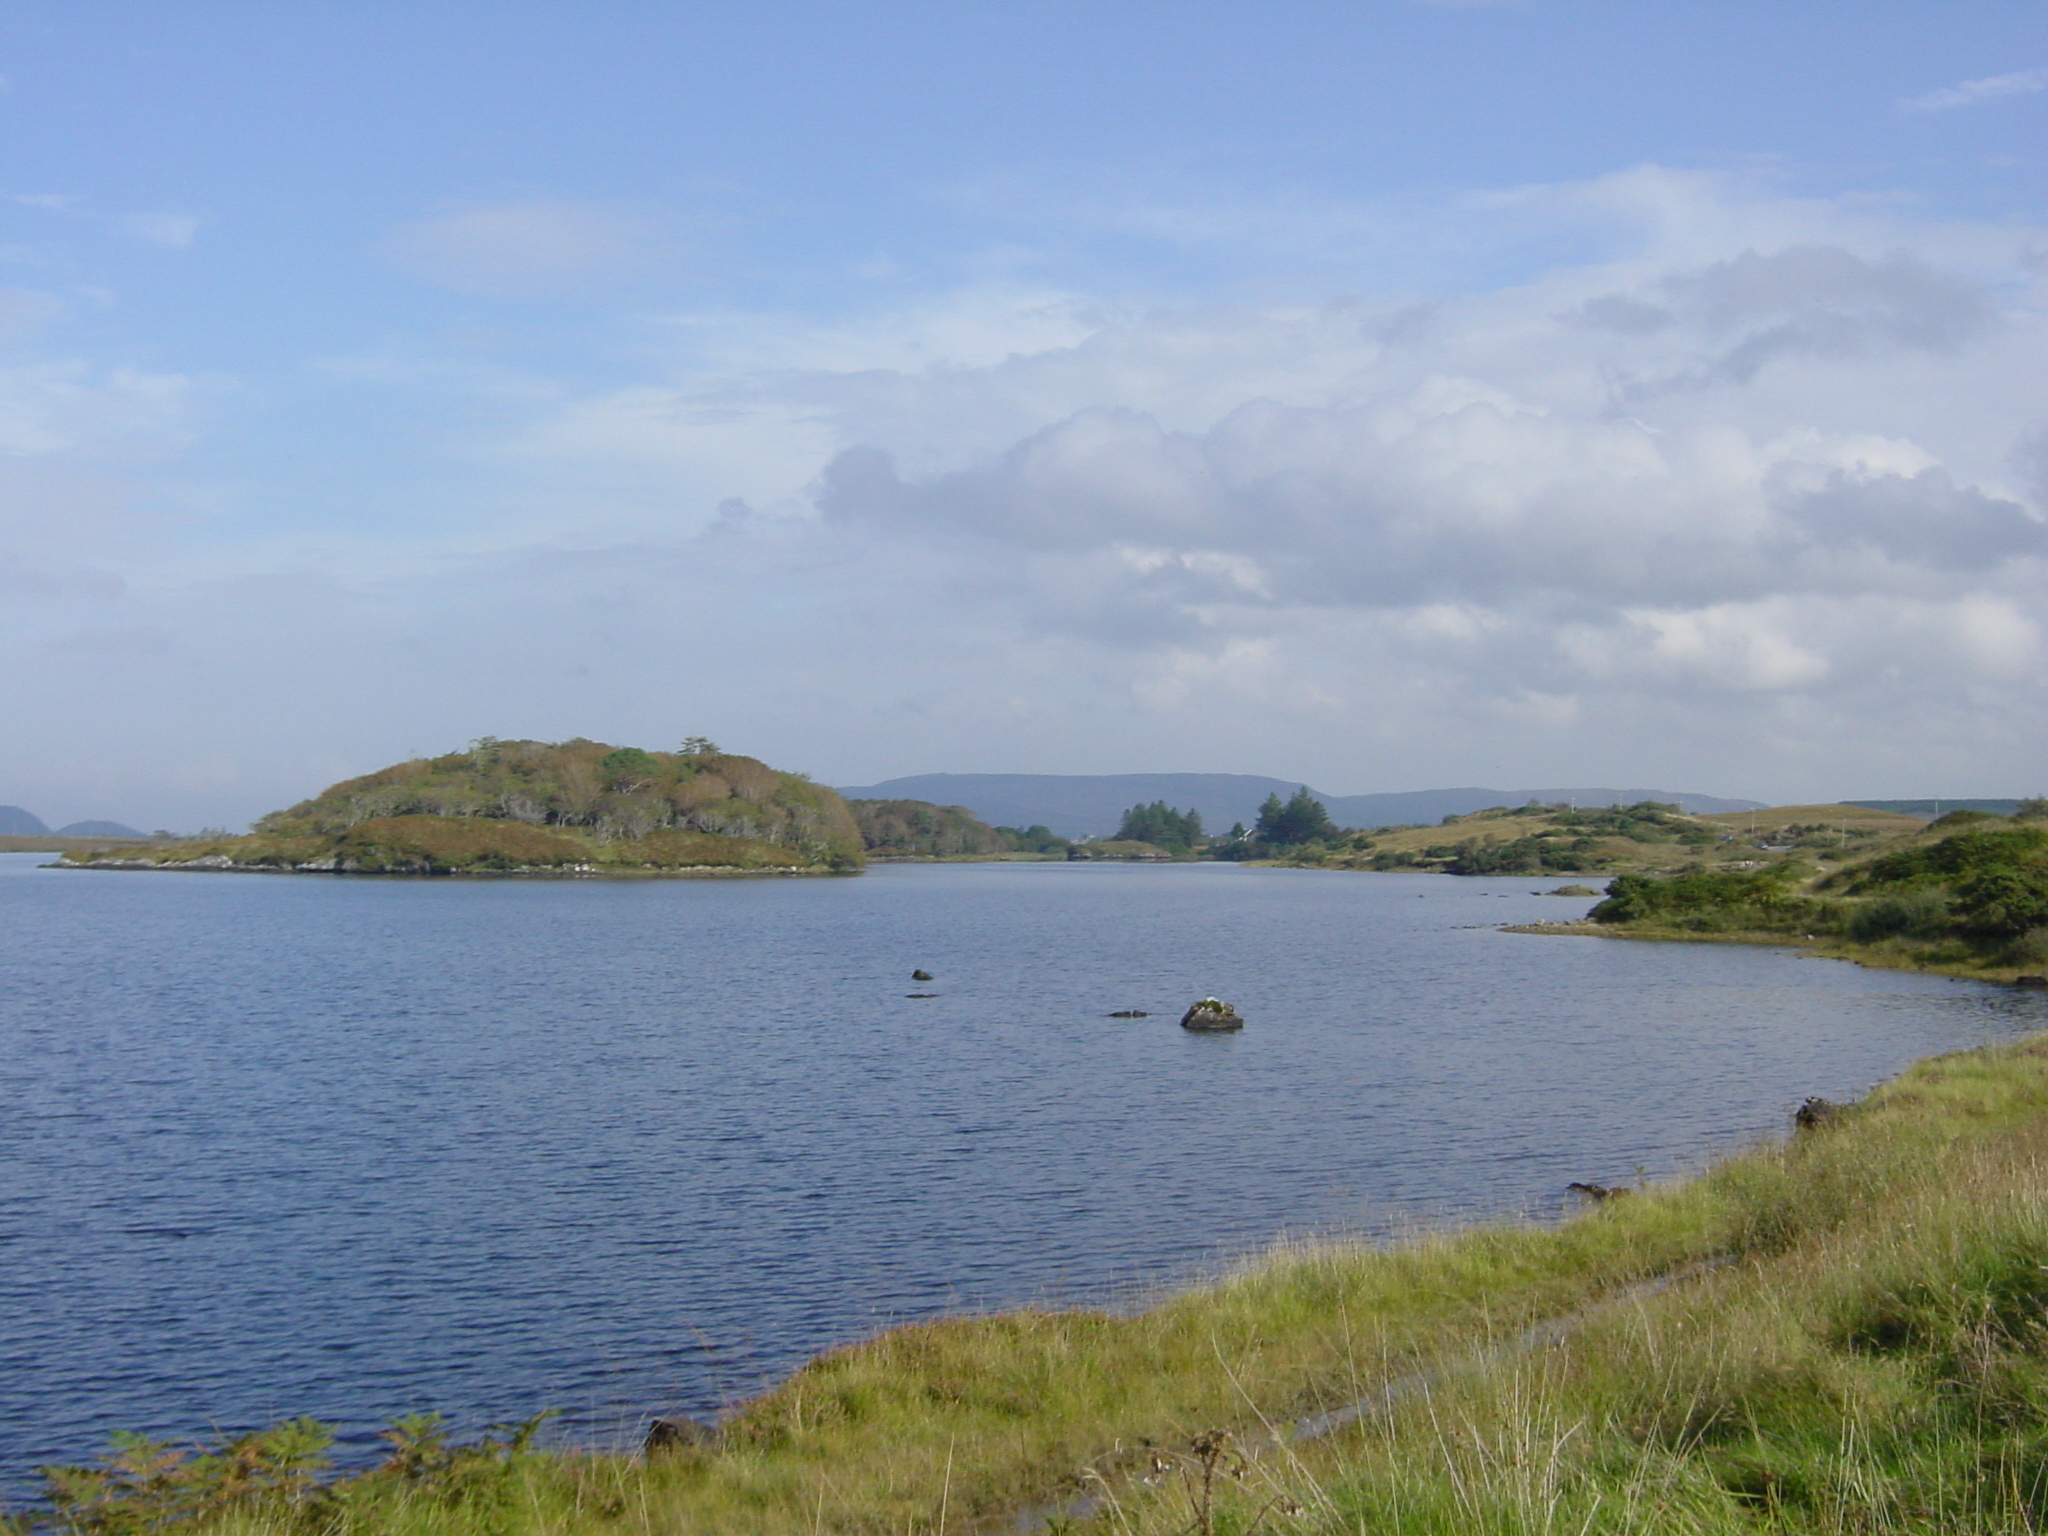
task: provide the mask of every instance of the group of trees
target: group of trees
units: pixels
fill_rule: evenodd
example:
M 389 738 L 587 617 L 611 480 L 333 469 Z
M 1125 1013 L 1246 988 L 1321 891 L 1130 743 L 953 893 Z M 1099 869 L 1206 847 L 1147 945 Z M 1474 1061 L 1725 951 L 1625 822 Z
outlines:
M 1346 835 L 1331 821 L 1323 804 L 1304 787 L 1283 801 L 1277 793 L 1268 795 L 1251 829 L 1239 823 L 1220 836 L 1207 835 L 1198 809 L 1178 810 L 1162 800 L 1134 806 L 1124 813 L 1115 840 L 1147 844 L 1178 855 L 1201 855 L 1224 860 L 1242 860 L 1286 856 L 1314 846 L 1334 843 Z
M 1119 855 L 1113 844 L 1132 845 L 1128 856 L 1153 856 L 1146 850 L 1158 849 L 1174 856 L 1241 860 L 1290 856 L 1318 846 L 1336 846 L 1348 836 L 1333 824 L 1323 804 L 1304 787 L 1286 799 L 1269 794 L 1250 830 L 1240 823 L 1219 837 L 1207 833 L 1199 809 L 1177 809 L 1162 799 L 1125 810 L 1114 838 L 1100 845 L 1106 858 Z M 969 857 L 1005 852 L 1063 855 L 1074 845 L 1039 823 L 1025 828 L 986 825 L 965 808 L 940 806 L 917 801 L 856 800 L 848 803 L 868 852 L 887 857 Z M 629 772 L 639 766 L 614 753 L 616 771 Z
M 1125 811 L 1115 840 L 1141 842 L 1176 853 L 1192 853 L 1207 845 L 1199 810 L 1177 811 L 1162 800 L 1138 805 Z
M 867 852 L 886 857 L 971 858 L 1013 850 L 1002 830 L 988 826 L 965 808 L 911 800 L 856 799 L 846 802 L 860 829 Z

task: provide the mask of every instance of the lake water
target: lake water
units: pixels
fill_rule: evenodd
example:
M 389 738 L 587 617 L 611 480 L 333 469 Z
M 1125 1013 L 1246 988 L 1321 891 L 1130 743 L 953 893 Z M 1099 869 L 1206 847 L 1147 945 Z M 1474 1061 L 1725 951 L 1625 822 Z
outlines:
M 189 1437 L 305 1412 L 340 1423 L 356 1449 L 395 1413 L 437 1408 L 466 1430 L 554 1406 L 569 1439 L 624 1441 L 656 1410 L 712 1411 L 824 1347 L 901 1319 L 967 1306 L 1125 1297 L 1296 1230 L 1384 1225 L 1478 1210 L 1557 1211 L 1565 1182 L 1664 1174 L 1782 1126 L 1803 1095 L 1851 1096 L 1917 1056 L 2048 1025 L 2040 995 L 1728 947 L 1503 935 L 1494 924 L 1578 915 L 1591 903 L 1530 894 L 1537 882 L 1188 866 L 1020 864 L 880 867 L 857 879 L 527 882 L 43 871 L 39 856 L 5 855 L 0 877 L 0 1479 L 18 1495 L 33 1464 L 89 1456 L 116 1427 Z M 1210 992 L 1236 1002 L 1249 1026 L 1234 1036 L 1184 1034 L 1178 1012 Z

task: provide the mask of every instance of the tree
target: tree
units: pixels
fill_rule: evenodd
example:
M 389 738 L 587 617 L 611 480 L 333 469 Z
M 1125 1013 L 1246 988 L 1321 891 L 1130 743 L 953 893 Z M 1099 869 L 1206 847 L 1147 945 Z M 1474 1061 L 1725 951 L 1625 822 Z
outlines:
M 1190 851 L 1202 841 L 1203 832 L 1199 810 L 1178 812 L 1162 800 L 1135 806 L 1125 812 L 1116 836 L 1118 840 L 1138 841 L 1177 851 Z
M 1034 824 L 1027 828 L 1000 826 L 994 829 L 1007 840 L 1010 850 L 1015 852 L 1048 853 L 1064 852 L 1070 845 L 1069 840 L 1058 836 L 1042 824 Z
M 643 749 L 631 747 L 622 747 L 605 754 L 599 763 L 600 772 L 608 785 L 636 784 L 653 776 L 657 771 L 659 766 L 655 758 Z
M 1324 806 L 1303 786 L 1283 804 L 1276 793 L 1270 794 L 1262 805 L 1253 835 L 1256 841 L 1280 847 L 1292 847 L 1335 836 L 1339 830 L 1331 821 Z

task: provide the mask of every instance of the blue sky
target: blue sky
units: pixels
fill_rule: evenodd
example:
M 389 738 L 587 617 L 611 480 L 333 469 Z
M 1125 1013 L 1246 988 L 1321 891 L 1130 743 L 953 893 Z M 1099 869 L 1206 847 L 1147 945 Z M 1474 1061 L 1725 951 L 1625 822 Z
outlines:
M 1250 770 L 1354 792 L 1453 783 L 1646 782 L 1764 799 L 2040 791 L 2048 379 L 2042 322 L 2048 18 L 2037 5 L 1268 4 L 1264 5 L 92 5 L 0 11 L 0 797 L 46 816 L 236 824 L 345 774 L 482 735 L 592 736 L 659 747 L 696 733 L 841 783 L 921 771 Z

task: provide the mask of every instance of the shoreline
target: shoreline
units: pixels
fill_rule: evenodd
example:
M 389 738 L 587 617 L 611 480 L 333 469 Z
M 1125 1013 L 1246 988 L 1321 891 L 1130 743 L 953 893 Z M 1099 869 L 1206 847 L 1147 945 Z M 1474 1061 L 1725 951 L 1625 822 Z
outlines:
M 1589 937 L 1632 941 L 1746 945 L 1794 950 L 1802 957 L 1843 961 L 1872 969 L 1907 971 L 2029 990 L 2048 987 L 2048 978 L 2018 965 L 1979 966 L 1926 960 L 1902 948 L 1826 941 L 1758 930 L 1705 933 L 1667 926 L 1605 924 L 1579 919 L 1498 925 L 1499 931 L 1536 936 Z
M 340 877 L 409 879 L 548 879 L 565 881 L 615 879 L 801 877 L 857 875 L 860 869 L 834 869 L 816 866 L 747 868 L 717 865 L 664 867 L 646 866 L 586 866 L 497 869 L 355 869 L 330 866 L 241 864 L 206 857 L 182 862 L 131 860 L 54 861 L 36 867 L 54 870 L 279 875 L 324 875 Z
M 1342 1239 L 1285 1243 L 1122 1316 L 1096 1307 L 1025 1307 L 909 1323 L 824 1351 L 709 1424 L 671 1418 L 643 1454 L 529 1444 L 531 1427 L 316 1485 L 300 1481 L 201 1505 L 192 1521 L 143 1521 L 169 1531 L 291 1532 L 322 1509 L 321 1530 L 363 1536 L 399 1527 L 428 1536 L 472 1531 L 465 1505 L 485 1491 L 513 1533 L 697 1530 L 708 1536 L 921 1530 L 935 1535 L 1082 1529 L 1159 1536 L 1187 1530 L 1195 1490 L 1241 1531 L 1276 1507 L 1313 1533 L 1540 1528 L 1519 1519 L 1446 1524 L 1400 1515 L 1515 1459 L 1506 1449 L 1533 1426 L 1556 1441 L 1540 1483 L 1503 1482 L 1490 1496 L 1531 1499 L 1529 1518 L 1581 1497 L 1591 1511 L 1688 1466 L 1693 1497 L 1728 1511 L 1728 1525 L 1666 1524 L 1667 1492 L 1626 1530 L 1747 1531 L 1745 1469 L 1760 1454 L 1791 1470 L 1791 1445 L 1851 1445 L 1859 1391 L 1897 1435 L 1932 1434 L 1926 1454 L 1956 1450 L 1966 1475 L 1939 1468 L 1938 1485 L 1978 1489 L 1966 1470 L 1998 1452 L 2007 1431 L 1964 1398 L 1944 1410 L 1943 1332 L 1930 1321 L 1925 1407 L 1894 1361 L 1840 1321 L 1844 1307 L 1914 1305 L 1974 1315 L 1976 1286 L 2003 1284 L 2000 1253 L 2037 1278 L 2048 1117 L 2048 1032 L 1923 1058 L 1805 1129 L 1715 1159 L 1696 1174 L 1603 1194 L 1558 1223 L 1481 1219 L 1378 1244 Z M 97 1483 L 107 1515 L 162 1515 L 173 1475 L 143 1486 Z M 1724 1430 L 1661 1438 L 1657 1416 L 1722 1402 Z M 1880 1434 L 1868 1485 L 1889 1499 L 1904 1475 Z M 1773 1530 L 1818 1532 L 1840 1504 L 1820 1501 L 1811 1527 L 1781 1508 Z M 1818 1427 L 1803 1439 L 1775 1426 L 1791 1410 Z M 1899 1496 L 1924 1506 L 1941 1496 L 1921 1480 Z M 1928 1531 L 1994 1527 L 1911 1523 Z

